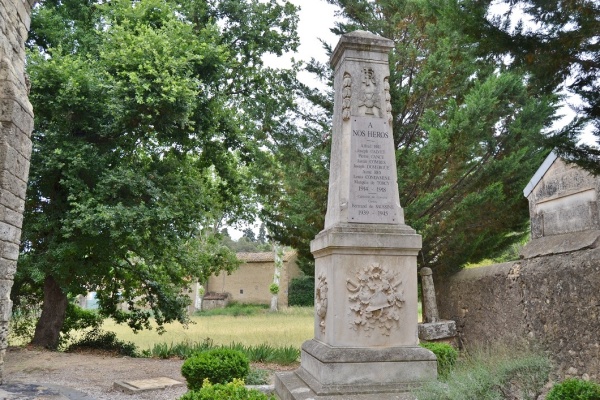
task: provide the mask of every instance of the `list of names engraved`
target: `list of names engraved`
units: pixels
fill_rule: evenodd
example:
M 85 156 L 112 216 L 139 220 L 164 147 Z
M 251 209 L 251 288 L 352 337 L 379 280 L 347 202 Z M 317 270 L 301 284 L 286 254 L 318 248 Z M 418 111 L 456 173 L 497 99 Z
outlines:
M 385 223 L 394 224 L 399 222 L 396 207 L 396 171 L 393 141 L 387 121 L 381 118 L 365 117 L 351 117 L 351 124 L 350 187 L 350 201 L 348 207 L 348 222 L 361 223 Z

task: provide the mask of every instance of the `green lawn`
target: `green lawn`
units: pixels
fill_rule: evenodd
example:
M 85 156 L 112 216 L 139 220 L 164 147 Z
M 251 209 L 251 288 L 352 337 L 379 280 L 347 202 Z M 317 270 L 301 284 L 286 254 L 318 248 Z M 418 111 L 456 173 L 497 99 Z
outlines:
M 191 316 L 193 324 L 185 328 L 179 324 L 170 324 L 166 326 L 167 333 L 160 335 L 154 330 L 150 331 L 144 330 L 135 335 L 127 325 L 118 325 L 111 319 L 105 321 L 103 325 L 104 330 L 115 332 L 119 340 L 131 341 L 141 350 L 149 349 L 158 343 L 200 342 L 207 338 L 212 339 L 215 345 L 228 345 L 233 342 L 250 345 L 268 344 L 275 347 L 284 346 L 294 346 L 299 348 L 303 342 L 314 337 L 313 325 L 314 323 L 313 308 L 290 307 L 276 313 L 264 312 L 249 316 L 233 316 L 227 315 L 205 316 Z

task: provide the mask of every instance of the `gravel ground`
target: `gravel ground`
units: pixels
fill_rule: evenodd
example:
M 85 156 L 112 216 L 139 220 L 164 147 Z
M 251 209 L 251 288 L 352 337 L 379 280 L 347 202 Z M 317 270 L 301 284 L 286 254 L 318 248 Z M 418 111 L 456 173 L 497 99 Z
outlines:
M 120 392 L 113 389 L 113 382 L 123 380 L 135 380 L 162 377 L 166 377 L 185 382 L 180 372 L 182 360 L 172 360 L 143 359 L 94 354 L 64 353 L 16 348 L 9 348 L 5 356 L 3 375 L 4 386 L 16 383 L 21 383 L 64 387 L 85 393 L 92 400 L 141 400 L 145 399 L 160 400 L 171 400 L 178 399 L 186 390 L 185 386 L 177 388 L 148 392 L 133 395 Z
M 32 385 L 47 386 L 50 392 L 58 387 L 63 395 L 62 397 L 27 395 L 14 397 L 14 399 L 32 400 L 53 399 L 84 400 L 176 400 L 188 390 L 185 386 L 136 394 L 129 394 L 113 389 L 114 381 L 127 381 L 165 377 L 186 383 L 180 372 L 183 361 L 176 359 L 168 360 L 122 357 L 116 357 L 110 354 L 92 353 L 65 353 L 23 348 L 9 348 L 4 356 L 3 383 L 0 387 L 0 400 L 13 399 L 13 397 L 2 397 L 2 388 L 27 387 Z M 272 380 L 274 372 L 297 369 L 298 365 L 285 366 L 253 364 L 254 368 L 266 369 L 270 371 Z

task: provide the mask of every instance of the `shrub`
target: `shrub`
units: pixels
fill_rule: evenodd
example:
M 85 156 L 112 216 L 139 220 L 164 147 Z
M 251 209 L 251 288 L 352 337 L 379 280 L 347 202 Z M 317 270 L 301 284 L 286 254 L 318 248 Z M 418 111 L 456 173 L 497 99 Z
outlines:
M 245 383 L 248 385 L 265 385 L 269 384 L 269 380 L 270 378 L 268 370 L 255 368 L 251 368 L 250 372 L 245 379 Z
M 571 379 L 567 379 L 560 383 L 555 384 L 547 395 L 546 400 L 600 400 L 600 385 L 593 382 L 573 378 Z
M 230 349 L 220 348 L 199 353 L 187 359 L 182 366 L 182 374 L 186 379 L 189 390 L 200 390 L 205 379 L 215 384 L 220 383 L 222 384 L 230 382 L 235 378 L 239 379 L 243 379 L 249 374 L 249 360 L 242 352 Z
M 199 390 L 189 392 L 183 395 L 179 400 L 276 400 L 275 396 L 269 396 L 255 389 L 247 389 L 242 380 L 234 379 L 234 381 L 226 384 L 212 384 L 206 381 Z
M 94 330 L 98 330 L 102 324 L 103 319 L 95 310 L 86 310 L 70 301 L 67 305 L 65 319 L 62 325 L 59 345 L 62 347 L 67 346 L 69 341 L 73 339 L 72 335 L 73 331 L 83 331 L 87 329 Z
M 546 357 L 529 353 L 525 351 L 506 350 L 501 349 L 493 352 L 481 352 L 471 356 L 461 357 L 456 363 L 445 382 L 437 381 L 427 383 L 412 392 L 420 400 L 499 400 L 508 399 L 533 400 L 537 399 L 547 381 L 550 370 L 550 362 Z
M 452 346 L 445 343 L 441 343 L 425 342 L 420 344 L 420 346 L 427 349 L 431 351 L 436 355 L 437 359 L 437 367 L 438 377 L 444 380 L 447 379 L 451 371 L 455 364 L 458 357 L 458 353 L 456 349 Z
M 293 278 L 289 284 L 288 293 L 288 304 L 291 306 L 314 306 L 314 292 L 315 288 L 314 283 L 314 277 L 308 276 L 300 276 L 302 277 Z
M 117 339 L 115 332 L 107 332 L 97 328 L 96 328 L 84 334 L 84 337 L 70 345 L 66 350 L 68 352 L 72 352 L 85 349 L 98 350 L 114 352 L 120 355 L 132 357 L 138 357 L 138 352 L 136 346 L 131 342 L 125 342 Z

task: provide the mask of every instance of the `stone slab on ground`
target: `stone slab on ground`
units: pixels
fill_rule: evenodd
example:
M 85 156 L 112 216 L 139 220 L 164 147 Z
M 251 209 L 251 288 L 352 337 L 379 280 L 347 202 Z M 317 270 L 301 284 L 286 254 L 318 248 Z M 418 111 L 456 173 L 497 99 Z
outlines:
M 159 378 L 154 378 L 130 381 L 116 381 L 113 386 L 115 390 L 123 391 L 123 392 L 131 394 L 142 392 L 157 390 L 160 390 L 173 387 L 184 386 L 184 383 L 167 377 L 157 377 Z
M 276 374 L 275 383 L 276 391 L 282 400 L 416 400 L 416 397 L 409 393 L 384 393 L 384 392 L 365 394 L 360 393 L 350 394 L 346 393 L 340 394 L 333 393 L 325 395 L 317 395 L 301 377 L 294 371 L 292 372 L 285 372 Z
M 53 385 L 30 384 L 18 382 L 13 382 L 9 383 L 3 383 L 0 387 L 0 399 L 5 400 L 95 400 L 82 392 L 67 388 Z

